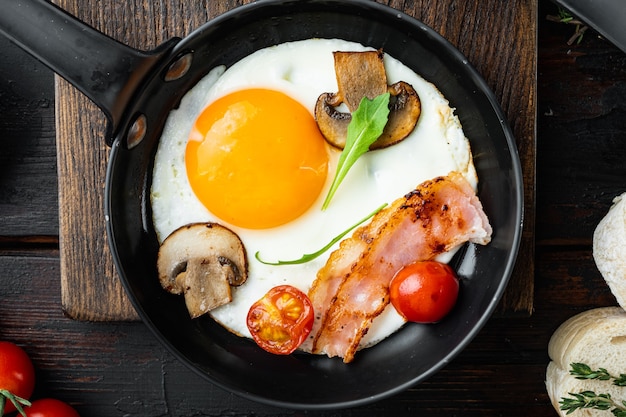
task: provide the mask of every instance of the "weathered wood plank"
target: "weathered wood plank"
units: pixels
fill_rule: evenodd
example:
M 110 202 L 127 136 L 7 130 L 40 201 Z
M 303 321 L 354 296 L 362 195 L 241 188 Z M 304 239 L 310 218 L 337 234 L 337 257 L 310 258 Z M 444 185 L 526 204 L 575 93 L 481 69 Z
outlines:
M 70 402 L 83 415 L 95 417 L 117 415 L 157 416 L 162 415 L 224 415 L 299 416 L 303 412 L 274 408 L 239 398 L 205 381 L 176 360 L 141 323 L 89 323 L 70 319 L 62 313 L 59 295 L 60 273 L 58 251 L 26 251 L 0 252 L 0 339 L 13 341 L 23 346 L 33 359 L 37 371 L 38 383 L 35 398 L 50 396 Z M 550 336 L 558 324 L 579 311 L 599 306 L 614 304 L 614 299 L 598 274 L 588 250 L 567 250 L 542 251 L 537 260 L 539 275 L 537 282 L 536 312 L 532 317 L 510 318 L 492 318 L 462 353 L 443 369 L 425 382 L 375 404 L 346 410 L 341 414 L 367 417 L 384 415 L 405 416 L 415 415 L 442 416 L 498 416 L 505 410 L 508 416 L 555 416 L 544 387 L 545 368 L 548 362 L 546 347 Z M 307 416 L 337 416 L 338 411 L 318 412 L 306 412 Z
M 67 318 L 61 310 L 59 252 L 52 249 L 32 249 L 43 240 L 50 246 L 51 238 L 33 235 L 32 229 L 24 229 L 14 236 L 0 237 L 0 339 L 16 341 L 33 357 L 38 380 L 34 398 L 55 397 L 72 403 L 83 416 L 104 417 L 123 415 L 158 416 L 226 415 L 233 416 L 375 416 L 386 415 L 552 417 L 557 416 L 547 397 L 544 381 L 549 337 L 559 324 L 576 313 L 591 308 L 615 304 L 615 300 L 600 276 L 591 257 L 591 234 L 613 195 L 625 188 L 621 159 L 626 131 L 618 116 L 626 104 L 623 93 L 625 55 L 588 32 L 581 46 L 568 47 L 565 43 L 571 35 L 571 28 L 550 24 L 543 27 L 540 45 L 538 151 L 537 246 L 534 312 L 530 317 L 492 318 L 462 353 L 447 366 L 427 381 L 376 404 L 342 411 L 308 412 L 276 409 L 241 399 L 205 382 L 170 355 L 142 323 L 88 323 Z M 43 202 L 55 199 L 46 196 L 33 200 L 33 210 L 43 212 L 51 209 Z M 0 126 L 21 124 L 13 119 L 24 115 L 0 114 Z M 49 148 L 31 157 L 47 161 L 54 159 L 54 149 Z M 11 183 L 0 177 L 0 194 Z M 24 249 L 8 250 L 24 243 L 29 242 Z M 17 143 L 15 152 L 25 152 Z M 605 149 L 594 150 L 594 143 Z M 55 226 L 52 220 L 44 228 Z M 30 207 L 24 200 L 18 204 Z
M 63 309 L 73 318 L 87 320 L 136 320 L 137 315 L 127 299 L 116 273 L 106 239 L 103 203 L 105 176 L 109 150 L 102 139 L 106 124 L 104 116 L 98 108 L 62 79 L 57 78 L 56 88 L 58 161 L 59 165 L 60 235 Z M 157 3 L 136 1 L 123 3 L 105 2 L 98 5 L 75 1 L 58 1 L 61 7 L 102 32 L 134 47 L 149 49 L 174 36 L 183 36 L 208 19 L 211 12 L 207 3 L 181 3 L 177 2 Z
M 460 49 L 484 77 L 500 101 L 517 139 L 526 179 L 526 207 L 524 237 L 518 268 L 502 301 L 501 312 L 529 314 L 533 306 L 534 250 L 535 116 L 536 54 L 536 0 L 461 2 L 439 0 L 409 2 L 391 1 L 387 3 L 427 23 Z M 96 107 L 62 80 L 57 80 L 57 133 L 61 216 L 60 221 L 63 303 L 67 313 L 76 318 L 89 320 L 132 319 L 136 317 L 119 284 L 105 240 L 103 206 L 104 175 L 108 154 L 103 139 L 104 117 Z M 228 0 L 204 2 L 181 2 L 172 0 L 155 3 L 136 0 L 127 2 L 58 0 L 59 5 L 103 32 L 129 45 L 143 49 L 153 48 L 171 36 L 184 36 L 209 19 L 242 3 Z
M 53 73 L 25 52 L 20 50 L 6 39 L 0 38 L 0 80 L 0 113 L 6 115 L 7 123 L 0 125 L 0 210 L 3 220 L 0 224 L 0 236 L 22 236 L 26 234 L 56 236 L 58 232 L 57 168 L 55 154 L 54 117 L 54 102 Z M 3 59 L 6 56 L 16 56 L 11 60 Z
M 537 142 L 537 162 L 542 168 L 541 176 L 552 179 L 539 185 L 538 197 L 546 207 L 541 218 L 537 218 L 537 239 L 539 243 L 552 244 L 590 244 L 595 227 L 608 210 L 614 197 L 626 191 L 626 166 L 623 162 L 626 148 L 626 54 L 592 32 L 586 33 L 581 44 L 570 46 L 566 43 L 574 32 L 574 27 L 545 20 L 547 14 L 555 14 L 555 10 L 547 11 L 542 17 L 544 23 L 554 34 L 539 45 L 540 58 L 539 62 L 541 105 L 538 109 L 538 121 L 543 127 L 542 133 Z

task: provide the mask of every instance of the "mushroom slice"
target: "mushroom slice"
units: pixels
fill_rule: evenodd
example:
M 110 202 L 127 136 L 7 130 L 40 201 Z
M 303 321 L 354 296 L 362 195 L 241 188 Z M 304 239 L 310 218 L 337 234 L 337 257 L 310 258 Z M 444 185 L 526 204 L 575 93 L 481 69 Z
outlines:
M 167 237 L 159 248 L 157 266 L 161 286 L 172 294 L 184 294 L 186 306 L 192 319 L 198 317 L 213 309 L 232 301 L 231 286 L 239 286 L 247 280 L 247 258 L 243 244 L 237 234 L 225 227 L 215 223 L 193 223 L 179 228 Z
M 338 93 L 324 93 L 319 96 L 315 108 L 315 117 L 320 131 L 330 144 L 340 149 L 344 149 L 347 133 L 347 127 L 351 120 L 351 113 L 356 111 L 362 99 L 366 97 L 371 100 L 386 92 L 391 93 L 389 120 L 380 138 L 370 146 L 370 150 L 377 149 L 392 145 L 400 141 L 410 134 L 414 128 L 421 112 L 421 105 L 419 97 L 411 85 L 403 81 L 388 86 L 383 60 L 383 50 L 360 52 L 333 52 L 338 89 Z M 349 112 L 342 112 L 338 108 L 343 103 Z

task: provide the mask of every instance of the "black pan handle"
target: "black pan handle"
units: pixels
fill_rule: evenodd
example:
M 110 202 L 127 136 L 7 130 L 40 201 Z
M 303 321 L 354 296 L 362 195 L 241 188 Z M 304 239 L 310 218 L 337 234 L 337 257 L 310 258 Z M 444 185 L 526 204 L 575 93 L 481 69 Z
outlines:
M 0 13 L 0 33 L 42 62 L 73 85 L 95 103 L 108 116 L 109 124 L 106 139 L 109 145 L 118 131 L 127 105 L 146 77 L 180 39 L 172 39 L 151 51 L 140 51 L 123 44 L 97 31 L 48 1 L 42 0 L 10 0 L 2 2 L 2 9 Z

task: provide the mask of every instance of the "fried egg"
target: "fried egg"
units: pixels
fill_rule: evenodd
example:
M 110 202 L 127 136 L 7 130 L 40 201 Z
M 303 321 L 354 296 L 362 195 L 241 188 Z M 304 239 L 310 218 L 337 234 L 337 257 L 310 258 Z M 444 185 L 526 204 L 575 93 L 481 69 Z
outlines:
M 246 316 L 251 305 L 276 285 L 291 284 L 306 293 L 333 249 L 307 263 L 277 266 L 268 265 L 256 259 L 255 254 L 265 261 L 291 260 L 316 251 L 384 203 L 390 203 L 410 191 L 425 180 L 454 171 L 462 172 L 475 188 L 477 179 L 469 143 L 454 110 L 435 86 L 386 53 L 384 60 L 389 85 L 402 80 L 412 85 L 421 99 L 422 112 L 415 129 L 405 140 L 387 148 L 371 151 L 360 157 L 347 174 L 326 211 L 320 208 L 334 176 L 340 151 L 327 144 L 317 129 L 313 115 L 315 103 L 320 93 L 337 91 L 332 51 L 364 51 L 373 49 L 359 44 L 335 39 L 311 39 L 276 45 L 257 51 L 229 67 L 216 67 L 184 96 L 179 107 L 169 114 L 155 157 L 151 194 L 154 227 L 160 242 L 181 225 L 210 221 L 225 225 L 238 234 L 246 248 L 250 274 L 245 285 L 233 288 L 233 302 L 211 311 L 210 315 L 229 330 L 243 337 L 251 337 L 246 325 Z M 375 320 L 362 345 L 372 345 L 398 330 L 405 323 L 391 306 Z M 255 119 L 257 124 L 248 131 L 232 135 L 243 118 Z M 209 132 L 213 141 L 203 141 Z

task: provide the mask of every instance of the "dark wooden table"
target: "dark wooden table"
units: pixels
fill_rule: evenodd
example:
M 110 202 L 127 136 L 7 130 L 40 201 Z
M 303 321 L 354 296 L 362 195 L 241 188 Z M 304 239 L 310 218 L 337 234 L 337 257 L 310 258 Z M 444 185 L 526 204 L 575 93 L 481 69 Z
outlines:
M 221 390 L 195 375 L 163 348 L 141 322 L 84 322 L 65 317 L 61 308 L 57 170 L 55 134 L 54 77 L 52 72 L 5 40 L 0 38 L 0 339 L 15 341 L 30 354 L 38 371 L 35 398 L 50 396 L 72 403 L 83 416 L 318 415 L 374 416 L 387 415 L 470 416 L 555 416 L 544 386 L 548 339 L 557 326 L 573 314 L 590 308 L 616 304 L 594 264 L 590 247 L 593 230 L 610 205 L 612 198 L 626 189 L 626 54 L 588 30 L 579 44 L 567 45 L 574 27 L 545 20 L 545 15 L 556 13 L 556 7 L 547 0 L 540 0 L 538 48 L 536 235 L 534 313 L 529 317 L 493 317 L 468 347 L 455 360 L 428 381 L 384 401 L 359 408 L 324 413 L 282 410 L 248 401 Z

